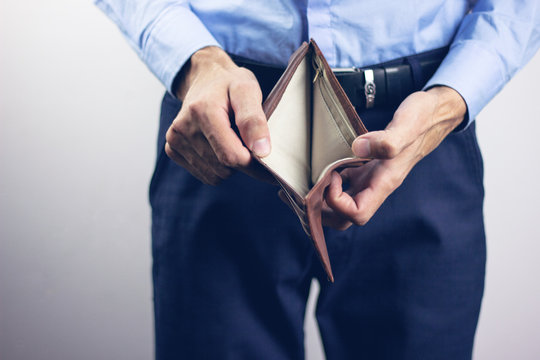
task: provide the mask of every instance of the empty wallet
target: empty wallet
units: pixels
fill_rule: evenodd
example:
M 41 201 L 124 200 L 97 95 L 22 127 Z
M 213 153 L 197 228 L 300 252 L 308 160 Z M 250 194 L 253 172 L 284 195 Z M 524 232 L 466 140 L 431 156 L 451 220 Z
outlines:
M 349 167 L 361 166 L 370 160 L 355 158 L 351 146 L 356 137 L 367 132 L 365 127 L 314 40 L 310 40 L 309 44 L 304 42 L 292 55 L 285 71 L 263 104 L 263 108 L 268 121 L 272 148 L 271 154 L 263 158 L 254 158 L 265 167 L 282 188 L 291 207 L 298 217 L 306 234 L 311 238 L 322 265 L 330 282 L 334 280 L 322 225 L 321 212 L 324 200 L 325 191 L 331 180 L 331 173 Z

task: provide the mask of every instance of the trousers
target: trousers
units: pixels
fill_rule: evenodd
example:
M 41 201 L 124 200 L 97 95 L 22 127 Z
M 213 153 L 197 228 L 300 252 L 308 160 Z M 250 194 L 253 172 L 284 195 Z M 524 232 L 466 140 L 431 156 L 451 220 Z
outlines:
M 342 231 L 324 229 L 335 278 L 335 284 L 328 283 L 311 245 L 295 215 L 277 196 L 277 187 L 253 179 L 239 172 L 215 187 L 204 185 L 167 157 L 163 150 L 166 131 L 181 108 L 181 102 L 166 93 L 162 103 L 158 144 L 158 158 L 149 193 L 152 210 L 152 241 L 156 359 L 165 359 L 304 359 L 303 325 L 307 299 L 312 279 L 320 281 L 320 292 L 316 306 L 316 315 L 327 359 L 412 359 L 470 359 L 483 294 L 486 256 L 483 216 L 483 165 L 476 139 L 474 124 L 464 131 L 450 134 L 439 147 L 416 165 L 400 187 L 390 195 L 367 225 Z M 391 119 L 394 109 L 369 109 L 359 113 L 368 130 L 383 129 Z

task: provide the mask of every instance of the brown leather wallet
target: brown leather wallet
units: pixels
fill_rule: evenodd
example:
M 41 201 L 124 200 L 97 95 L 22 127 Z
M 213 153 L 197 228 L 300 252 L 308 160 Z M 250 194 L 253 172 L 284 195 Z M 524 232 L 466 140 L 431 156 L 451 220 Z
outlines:
M 285 71 L 264 103 L 263 108 L 267 118 L 272 142 L 272 151 L 269 156 L 262 158 L 255 157 L 270 173 L 280 185 L 284 192 L 291 208 L 295 211 L 306 233 L 312 240 L 323 267 L 330 282 L 334 281 L 322 226 L 321 212 L 324 200 L 324 193 L 330 182 L 332 172 L 365 164 L 369 159 L 356 159 L 350 147 L 357 136 L 366 133 L 366 129 L 317 45 L 312 39 L 309 44 L 304 42 L 292 55 Z

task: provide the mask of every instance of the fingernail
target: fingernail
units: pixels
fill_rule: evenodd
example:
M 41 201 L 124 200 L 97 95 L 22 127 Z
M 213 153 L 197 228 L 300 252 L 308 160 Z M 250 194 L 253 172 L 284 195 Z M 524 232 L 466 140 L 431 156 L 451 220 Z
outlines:
M 371 155 L 370 146 L 370 142 L 366 139 L 356 139 L 353 144 L 352 149 L 355 155 L 360 158 L 369 158 Z
M 257 140 L 253 143 L 252 148 L 253 153 L 257 156 L 262 157 L 267 156 L 270 152 L 270 144 L 269 139 L 265 137 Z

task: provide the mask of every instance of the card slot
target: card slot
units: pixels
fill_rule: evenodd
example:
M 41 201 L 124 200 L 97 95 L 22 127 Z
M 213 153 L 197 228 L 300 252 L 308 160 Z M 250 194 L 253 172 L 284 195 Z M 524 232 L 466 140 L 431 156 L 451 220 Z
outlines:
M 316 86 L 319 90 L 325 106 L 324 106 L 329 116 L 323 118 L 333 125 L 333 127 L 336 131 L 335 133 L 337 134 L 344 144 L 348 146 L 352 145 L 352 140 L 351 142 L 349 136 L 349 142 L 346 138 L 346 134 L 344 136 L 343 125 L 341 127 L 336 120 L 340 115 L 336 111 L 332 111 L 329 105 L 321 86 Z
M 322 59 L 318 56 L 314 55 L 312 58 L 312 66 L 314 70 L 313 83 L 314 85 L 319 84 L 319 90 L 329 110 L 332 114 L 332 118 L 336 124 L 348 144 L 351 145 L 357 135 L 357 134 L 352 125 L 349 121 L 345 111 L 342 106 L 340 101 L 338 100 L 334 90 L 328 79 L 326 72 L 322 63 Z
M 313 97 L 312 101 L 313 107 L 313 117 L 311 159 L 311 181 L 314 185 L 328 167 L 328 165 L 345 158 L 354 157 L 350 144 L 345 137 L 342 130 L 334 119 L 336 115 L 329 106 L 325 99 L 321 86 L 320 80 L 313 85 Z
M 318 81 L 321 86 L 318 87 L 326 106 L 328 110 L 331 114 L 331 118 L 336 126 L 345 142 L 350 146 L 351 146 L 356 137 L 356 133 L 355 133 L 347 119 L 343 114 L 343 110 L 339 109 L 342 107 L 338 103 L 337 99 L 334 99 L 334 95 L 332 92 L 328 91 L 328 87 L 331 86 L 328 82 L 328 80 L 321 76 Z

